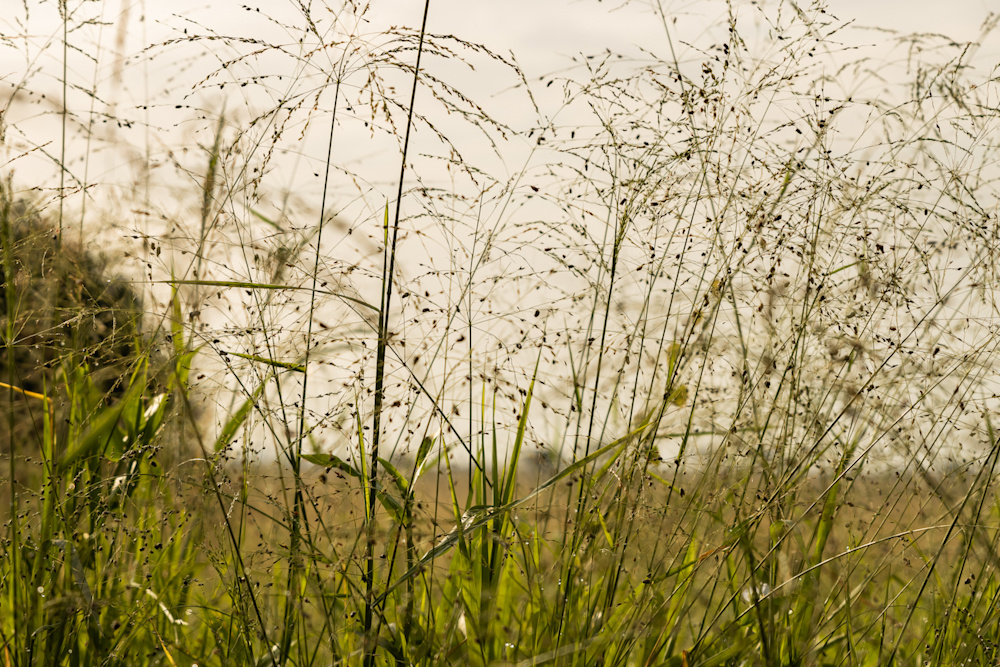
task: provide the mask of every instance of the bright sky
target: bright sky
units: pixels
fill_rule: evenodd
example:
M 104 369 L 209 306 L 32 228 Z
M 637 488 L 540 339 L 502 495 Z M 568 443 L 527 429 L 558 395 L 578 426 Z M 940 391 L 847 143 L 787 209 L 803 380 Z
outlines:
M 531 79 L 569 66 L 572 55 L 609 50 L 638 56 L 640 46 L 666 58 L 670 56 L 663 26 L 653 8 L 655 0 L 503 0 L 431 0 L 428 30 L 482 43 L 501 54 L 513 53 Z M 105 27 L 72 33 L 71 41 L 98 40 L 100 48 L 82 47 L 83 55 L 96 55 L 104 65 L 96 79 L 106 98 L 110 96 L 110 66 L 120 38 L 124 37 L 126 54 L 141 55 L 144 45 L 182 36 L 185 27 L 193 34 L 211 31 L 257 37 L 274 43 L 287 42 L 290 34 L 263 18 L 264 11 L 290 25 L 298 25 L 298 4 L 289 0 L 174 0 L 167 2 L 144 0 L 105 0 L 102 4 L 71 2 L 77 17 L 99 6 Z M 884 32 L 859 28 L 881 27 L 903 32 L 944 33 L 958 41 L 977 40 L 991 0 L 828 0 L 829 11 L 842 21 L 853 21 L 857 27 L 838 34 L 845 45 L 873 45 L 876 62 L 892 39 Z M 30 67 L 48 71 L 49 77 L 34 76 L 33 86 L 51 95 L 59 93 L 61 27 L 55 1 L 32 7 L 28 29 L 33 52 L 27 62 L 20 41 L 13 42 L 13 48 L 0 49 L 0 76 L 13 84 Z M 683 49 L 682 41 L 705 47 L 724 36 L 725 3 L 718 0 L 661 0 L 663 12 L 677 21 L 671 28 L 676 47 Z M 187 83 L 200 77 L 210 62 L 186 69 L 183 61 L 169 60 L 151 71 L 140 63 L 129 65 L 125 84 L 132 100 L 173 86 L 183 92 Z M 418 28 L 424 0 L 374 0 L 363 32 L 373 35 L 390 25 Z M 512 83 L 482 72 L 454 75 L 463 92 L 476 101 L 487 100 Z M 988 71 L 1000 61 L 1000 32 L 989 35 L 976 55 L 978 65 Z M 760 27 L 759 13 L 751 0 L 734 2 L 740 15 Z M 20 17 L 0 19 L 0 34 L 13 35 L 25 33 Z M 70 74 L 85 87 L 95 76 L 82 59 Z M 775 0 L 763 2 L 769 14 L 774 14 Z M 318 17 L 324 15 L 320 2 L 311 2 Z M 903 51 L 883 57 L 899 62 Z M 45 57 L 36 57 L 42 44 L 48 44 Z M 260 13 L 241 9 L 243 4 L 260 9 Z M 121 17 L 127 17 L 127 29 L 123 31 Z

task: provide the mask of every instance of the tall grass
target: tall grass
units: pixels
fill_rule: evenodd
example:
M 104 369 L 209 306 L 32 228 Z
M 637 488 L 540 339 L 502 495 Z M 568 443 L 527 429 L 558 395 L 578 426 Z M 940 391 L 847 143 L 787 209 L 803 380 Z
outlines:
M 32 63 L 54 55 L 58 68 L 26 66 L 4 111 L 5 159 L 21 171 L 0 192 L 3 267 L 5 525 L 0 572 L 0 641 L 4 665 L 580 664 L 679 665 L 995 664 L 1000 657 L 996 402 L 994 76 L 974 68 L 975 47 L 927 36 L 888 37 L 900 59 L 851 54 L 845 24 L 819 3 L 727 4 L 711 44 L 685 42 L 669 9 L 657 3 L 651 16 L 664 26 L 661 52 L 580 55 L 568 69 L 536 80 L 514 57 L 435 30 L 435 3 L 426 1 L 420 28 L 374 28 L 380 18 L 369 5 L 292 4 L 253 16 L 252 33 L 223 32 L 177 17 L 176 36 L 127 54 L 121 26 L 108 49 L 103 3 L 59 4 L 59 37 L 40 43 L 28 27 L 2 44 Z M 52 92 L 44 77 L 57 68 L 59 152 L 34 133 L 30 105 Z M 89 157 L 119 150 L 140 166 L 128 182 L 93 174 Z M 161 92 L 135 101 L 125 75 L 140 67 L 156 82 L 165 63 L 177 77 Z M 459 86 L 473 72 L 507 87 L 496 99 L 474 100 Z M 126 261 L 112 270 L 98 252 L 110 220 Z M 109 301 L 97 290 L 125 274 L 137 296 Z M 161 149 L 157 140 L 183 121 L 186 144 Z M 46 268 L 69 256 L 79 260 L 63 271 Z M 362 149 L 376 167 L 350 161 Z M 76 285 L 75 301 L 53 300 Z

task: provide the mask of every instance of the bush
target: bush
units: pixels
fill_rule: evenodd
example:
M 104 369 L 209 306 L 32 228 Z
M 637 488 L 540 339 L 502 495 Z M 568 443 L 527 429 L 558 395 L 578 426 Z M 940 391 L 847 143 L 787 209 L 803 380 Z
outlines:
M 0 447 L 6 449 L 13 440 L 24 454 L 41 450 L 42 405 L 29 394 L 48 396 L 61 405 L 56 412 L 56 427 L 63 428 L 69 417 L 64 388 L 67 374 L 83 372 L 105 405 L 121 397 L 146 345 L 142 333 L 143 314 L 142 301 L 127 281 L 112 274 L 106 258 L 84 249 L 77 243 L 61 240 L 59 230 L 38 213 L 26 201 L 13 199 L 9 181 L 0 192 L 0 226 L 4 231 L 3 245 L 9 269 L 0 298 L 0 327 L 14 336 L 0 351 L 4 382 L 15 390 L 0 392 L 4 417 L 0 426 Z M 12 408 L 15 427 L 13 433 L 8 433 Z

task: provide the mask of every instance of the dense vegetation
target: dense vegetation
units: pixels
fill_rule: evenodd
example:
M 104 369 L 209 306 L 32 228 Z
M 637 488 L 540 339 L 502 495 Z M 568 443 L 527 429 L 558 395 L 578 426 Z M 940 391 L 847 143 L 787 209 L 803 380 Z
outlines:
M 998 223 L 994 180 L 997 113 L 995 75 L 975 68 L 976 43 L 878 33 L 891 59 L 848 46 L 846 25 L 820 2 L 729 3 L 705 43 L 685 41 L 669 8 L 656 4 L 648 17 L 663 24 L 663 52 L 580 54 L 566 70 L 535 80 L 512 55 L 435 31 L 432 1 L 421 28 L 369 28 L 367 4 L 290 3 L 282 17 L 247 4 L 251 33 L 222 32 L 178 16 L 174 36 L 126 53 L 128 13 L 108 23 L 103 2 L 60 2 L 58 33 L 39 42 L 26 5 L 5 27 L 0 47 L 27 63 L 10 85 L 0 124 L 5 164 L 17 170 L 1 189 L 4 530 L 0 555 L 0 654 L 5 665 L 280 665 L 383 664 L 864 665 L 995 664 L 1000 660 L 1000 506 L 995 493 L 1000 439 L 993 429 Z M 498 97 L 479 101 L 462 91 L 471 70 L 508 87 Z M 136 100 L 134 76 L 163 88 Z M 353 150 L 371 154 L 377 170 L 343 157 Z M 128 160 L 97 169 L 109 153 Z

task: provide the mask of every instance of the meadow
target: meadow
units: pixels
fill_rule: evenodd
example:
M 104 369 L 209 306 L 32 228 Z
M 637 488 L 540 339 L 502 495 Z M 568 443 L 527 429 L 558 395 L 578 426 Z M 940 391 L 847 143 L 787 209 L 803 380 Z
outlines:
M 848 23 L 820 1 L 723 2 L 710 30 L 690 34 L 669 5 L 651 2 L 647 19 L 663 26 L 660 51 L 577 53 L 563 69 L 539 77 L 504 48 L 435 31 L 434 0 L 420 2 L 422 24 L 385 23 L 380 2 L 239 4 L 223 30 L 184 13 L 172 15 L 168 37 L 145 40 L 130 3 L 64 1 L 17 7 L 0 34 L 3 62 L 21 63 L 0 78 L 0 240 L 2 247 L 0 422 L 0 654 L 4 665 L 311 666 L 344 665 L 995 665 L 1000 663 L 1000 436 L 994 429 L 997 383 L 997 81 L 974 57 L 1000 19 L 989 16 L 976 43 L 959 43 L 939 35 L 876 34 L 879 53 L 851 43 Z M 498 93 L 480 100 L 465 91 L 473 79 L 496 81 Z

